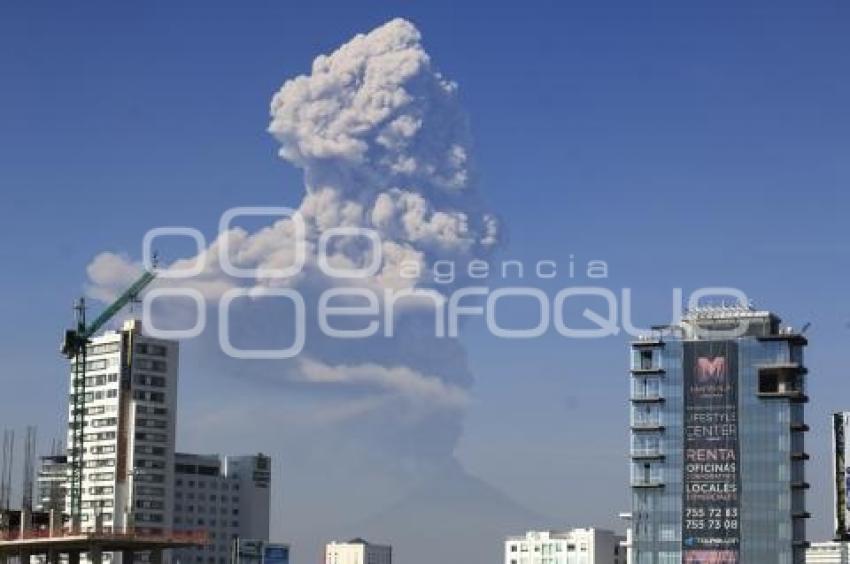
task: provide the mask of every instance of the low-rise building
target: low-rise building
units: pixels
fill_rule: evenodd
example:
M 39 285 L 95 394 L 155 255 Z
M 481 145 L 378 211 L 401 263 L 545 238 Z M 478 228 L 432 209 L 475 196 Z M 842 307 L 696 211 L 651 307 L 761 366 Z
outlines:
M 67 477 L 69 470 L 66 455 L 56 455 L 41 456 L 36 482 L 36 511 L 47 512 L 54 510 L 60 514 L 64 513 L 66 508 L 65 499 L 67 495 Z
M 356 538 L 346 542 L 330 542 L 326 546 L 325 564 L 392 564 L 392 546 L 384 545 L 372 544 L 361 538 Z
M 621 546 L 625 538 L 608 530 L 592 528 L 580 528 L 567 531 L 531 531 L 519 536 L 508 537 L 504 543 L 505 564 L 626 564 L 627 558 Z
M 261 454 L 250 456 L 226 456 L 177 453 L 175 457 L 174 508 L 174 531 L 205 531 L 210 543 L 204 547 L 183 549 L 174 552 L 174 561 L 179 564 L 229 564 L 235 539 L 269 540 L 271 462 L 269 457 Z
M 806 564 L 850 564 L 850 542 L 842 541 L 834 541 L 832 542 L 826 542 L 812 543 L 810 547 L 806 549 Z

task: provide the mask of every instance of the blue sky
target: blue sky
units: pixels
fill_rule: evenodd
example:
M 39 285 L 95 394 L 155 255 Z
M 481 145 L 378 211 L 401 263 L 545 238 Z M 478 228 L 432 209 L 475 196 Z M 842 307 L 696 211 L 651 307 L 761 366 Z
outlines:
M 813 537 L 829 534 L 827 413 L 850 406 L 843 352 L 850 336 L 850 305 L 845 292 L 850 271 L 847 230 L 850 133 L 850 5 L 840 2 L 547 2 L 464 4 L 444 2 L 230 3 L 18 3 L 0 8 L 0 187 L 2 191 L 0 310 L 4 363 L 0 383 L 20 391 L 14 406 L 4 403 L 0 426 L 38 423 L 43 437 L 60 426 L 65 371 L 56 347 L 92 257 L 105 249 L 139 254 L 141 236 L 152 226 L 193 225 L 212 237 L 222 210 L 235 205 L 297 204 L 303 191 L 299 173 L 276 157 L 277 144 L 266 132 L 269 99 L 287 77 L 306 72 L 313 58 L 397 15 L 416 23 L 437 66 L 458 84 L 473 127 L 481 190 L 509 228 L 510 242 L 502 256 L 528 261 L 604 259 L 611 267 L 610 287 L 635 289 L 637 320 L 645 325 L 668 320 L 671 287 L 737 286 L 796 325 L 810 322 L 811 453 Z M 580 343 L 553 336 L 527 342 L 499 342 L 473 327 L 465 338 L 478 380 L 459 457 L 472 470 L 528 506 L 560 520 L 552 525 L 616 524 L 615 512 L 626 508 L 626 339 L 616 338 Z M 575 493 L 589 482 L 604 492 L 592 497 Z M 587 282 L 558 278 L 551 287 Z

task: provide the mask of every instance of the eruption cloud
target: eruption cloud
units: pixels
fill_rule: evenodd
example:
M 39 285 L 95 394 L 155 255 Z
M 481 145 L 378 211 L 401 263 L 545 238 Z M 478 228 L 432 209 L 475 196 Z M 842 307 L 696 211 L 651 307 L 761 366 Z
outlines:
M 297 210 L 304 222 L 304 237 L 299 238 L 291 217 L 251 231 L 237 225 L 224 230 L 196 256 L 171 263 L 164 271 L 179 271 L 200 265 L 200 275 L 185 279 L 158 278 L 157 287 L 192 287 L 206 298 L 212 321 L 223 293 L 235 288 L 254 290 L 282 287 L 299 291 L 307 310 L 303 353 L 291 360 L 247 361 L 230 358 L 221 350 L 214 320 L 200 336 L 184 343 L 188 361 L 181 368 L 181 387 L 192 387 L 188 403 L 182 398 L 179 439 L 195 450 L 262 450 L 271 454 L 285 480 L 274 492 L 273 507 L 281 507 L 275 526 L 309 555 L 330 538 L 364 534 L 391 542 L 410 564 L 438 561 L 485 561 L 494 559 L 503 533 L 534 523 L 537 516 L 463 470 L 455 455 L 473 380 L 463 345 L 436 332 L 434 303 L 409 299 L 396 301 L 391 314 L 394 333 L 353 340 L 332 338 L 321 331 L 314 311 L 322 293 L 344 285 L 382 292 L 427 291 L 444 298 L 462 283 L 468 262 L 488 257 L 500 247 L 500 227 L 476 190 L 469 122 L 459 103 L 457 85 L 439 74 L 422 46 L 418 29 L 398 18 L 315 59 L 310 74 L 287 80 L 271 101 L 269 131 L 280 144 L 279 157 L 303 171 L 305 193 Z M 317 250 L 322 234 L 339 227 L 367 228 L 379 234 L 381 262 L 374 274 L 364 279 L 332 279 L 319 268 Z M 229 331 L 247 348 L 264 348 L 271 333 L 291 343 L 291 320 L 261 299 L 234 301 Z M 88 267 L 90 296 L 107 302 L 139 274 L 142 266 L 122 255 L 102 252 Z M 335 236 L 328 241 L 327 262 L 336 268 L 361 268 L 372 261 L 372 249 L 359 237 Z M 179 299 L 157 299 L 151 318 L 157 326 L 193 326 L 196 312 Z M 298 274 L 284 280 L 268 274 L 292 264 L 302 241 L 306 261 Z M 453 261 L 458 273 L 452 284 L 435 283 L 437 261 Z M 257 272 L 251 279 L 229 276 L 218 259 L 222 251 L 233 266 Z M 378 319 L 385 319 L 387 303 L 379 301 Z
M 358 35 L 331 54 L 316 57 L 310 74 L 287 80 L 271 101 L 269 132 L 280 142 L 279 156 L 303 171 L 306 192 L 298 208 L 306 226 L 306 264 L 298 275 L 285 280 L 265 277 L 262 272 L 292 264 L 294 253 L 294 223 L 287 218 L 252 233 L 235 226 L 222 233 L 197 256 L 175 262 L 167 268 L 178 270 L 197 260 L 204 266 L 201 274 L 189 280 L 160 280 L 159 284 L 194 287 L 212 301 L 236 286 L 263 288 L 284 285 L 301 291 L 309 311 L 322 290 L 353 282 L 328 278 L 316 265 L 317 242 L 322 233 L 337 227 L 365 227 L 380 234 L 382 262 L 375 275 L 355 283 L 378 290 L 414 288 L 446 289 L 432 283 L 434 263 L 439 260 L 467 261 L 488 256 L 499 244 L 499 223 L 487 212 L 475 187 L 469 123 L 458 102 L 457 85 L 436 71 L 421 44 L 420 32 L 407 20 L 395 19 L 367 34 Z M 360 399 L 371 398 L 368 409 L 354 411 L 360 417 L 377 414 L 386 421 L 386 447 L 403 446 L 404 453 L 423 463 L 435 457 L 451 457 L 459 436 L 463 410 L 472 380 L 463 348 L 455 340 L 435 337 L 433 310 L 401 306 L 394 311 L 395 336 L 345 342 L 326 337 L 308 320 L 306 349 L 298 359 L 252 369 L 238 368 L 240 374 L 272 371 L 283 380 L 333 392 L 346 391 Z M 106 300 L 133 277 L 140 267 L 119 255 L 103 252 L 89 265 L 90 295 Z M 327 262 L 339 268 L 360 268 L 371 259 L 361 238 L 341 236 L 330 239 Z M 258 269 L 258 276 L 247 281 L 228 276 L 217 261 L 221 245 L 226 242 L 231 263 L 237 267 Z M 252 334 L 263 332 L 249 319 L 233 329 L 250 342 Z M 158 317 L 180 317 L 179 306 L 155 309 Z M 419 276 L 409 275 L 411 264 Z
M 256 231 L 230 226 L 196 256 L 172 263 L 164 269 L 178 271 L 200 263 L 202 273 L 189 279 L 157 279 L 158 287 L 191 287 L 201 292 L 211 306 L 231 288 L 261 289 L 284 286 L 302 294 L 308 312 L 304 350 L 296 359 L 281 361 L 240 361 L 226 357 L 220 349 L 214 324 L 186 348 L 201 347 L 190 369 L 181 369 L 181 380 L 199 378 L 192 386 L 207 403 L 198 405 L 180 435 L 213 450 L 228 441 L 241 450 L 251 443 L 288 463 L 283 505 L 287 536 L 317 551 L 323 535 L 352 535 L 371 530 L 393 535 L 395 545 L 414 554 L 434 554 L 434 546 L 418 551 L 423 526 L 444 527 L 446 538 L 462 530 L 465 537 L 453 550 L 467 550 L 476 525 L 482 533 L 481 547 L 494 547 L 508 523 L 502 518 L 522 516 L 511 525 L 530 522 L 524 510 L 463 471 L 455 456 L 473 380 L 464 349 L 457 340 L 436 335 L 434 309 L 412 300 L 398 300 L 392 314 L 394 334 L 351 340 L 330 338 L 320 331 L 313 313 L 323 290 L 352 285 L 378 292 L 424 290 L 444 296 L 464 281 L 460 274 L 471 259 L 487 259 L 500 245 L 500 227 L 476 190 L 469 123 L 459 103 L 457 85 L 437 72 L 422 45 L 419 31 L 409 22 L 398 18 L 315 59 L 310 73 L 286 81 L 271 101 L 269 131 L 280 144 L 279 156 L 303 171 L 305 194 L 297 210 L 305 222 L 305 264 L 297 275 L 283 280 L 263 274 L 292 264 L 296 253 L 295 224 L 287 217 Z M 317 249 L 321 235 L 341 226 L 373 229 L 380 236 L 381 262 L 375 274 L 362 280 L 328 278 L 317 266 Z M 89 264 L 90 296 L 108 300 L 129 284 L 142 267 L 124 256 L 103 252 Z M 287 329 L 287 318 L 269 319 L 269 308 L 245 299 L 231 319 L 230 334 L 238 335 L 245 349 Z M 338 268 L 361 268 L 373 258 L 362 237 L 336 236 L 328 242 L 328 263 Z M 152 315 L 156 325 L 192 326 L 196 316 L 177 300 L 159 299 Z M 459 265 L 455 284 L 435 284 L 435 262 L 449 260 Z M 218 257 L 224 247 L 232 265 L 259 273 L 251 279 L 232 278 L 222 268 Z M 221 373 L 240 379 L 239 387 L 214 381 Z M 330 507 L 316 507 L 320 497 Z

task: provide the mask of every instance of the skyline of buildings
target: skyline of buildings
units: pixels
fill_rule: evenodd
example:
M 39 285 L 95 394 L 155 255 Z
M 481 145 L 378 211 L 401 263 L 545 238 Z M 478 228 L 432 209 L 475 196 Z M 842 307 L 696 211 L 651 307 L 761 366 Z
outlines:
M 651 564 L 719 562 L 728 563 L 765 559 L 782 564 L 847 562 L 849 543 L 834 541 L 846 538 L 847 492 L 845 453 L 850 411 L 832 417 L 836 536 L 831 542 L 806 542 L 805 432 L 806 372 L 803 357 L 806 338 L 782 326 L 776 314 L 743 308 L 691 311 L 679 324 L 631 344 L 630 437 L 632 511 L 626 536 L 598 528 L 530 532 L 504 540 L 504 564 Z M 134 525 L 143 531 L 207 531 L 210 543 L 203 548 L 175 550 L 171 561 L 186 564 L 224 564 L 236 557 L 236 539 L 269 544 L 271 459 L 266 455 L 229 456 L 175 452 L 179 343 L 145 337 L 140 321 L 130 320 L 119 331 L 107 331 L 90 344 L 86 387 L 83 530 L 94 530 L 98 516 L 103 530 L 122 531 Z M 68 458 L 60 454 L 42 456 L 36 483 L 36 509 L 43 511 L 67 507 Z M 325 564 L 382 564 L 392 560 L 392 547 L 355 539 L 346 543 L 332 542 L 325 546 Z M 743 336 L 718 336 L 742 320 L 749 326 Z
M 152 338 L 143 334 L 141 321 L 130 319 L 118 331 L 107 331 L 93 339 L 88 348 L 85 388 L 85 411 L 81 420 L 84 432 L 81 530 L 91 532 L 95 530 L 160 534 L 168 531 L 205 532 L 209 541 L 207 546 L 175 550 L 171 556 L 173 562 L 185 564 L 224 564 L 230 560 L 236 538 L 269 541 L 271 473 L 271 459 L 265 455 L 229 456 L 176 453 L 177 387 L 179 375 L 179 342 Z M 61 507 L 69 507 L 69 467 L 76 454 L 70 448 L 67 456 L 42 456 L 37 482 L 38 502 L 48 510 L 58 506 L 57 493 L 65 494 Z M 73 380 L 69 402 L 69 445 L 74 419 Z
M 60 458 L 43 460 L 35 488 L 21 487 L 21 470 L 38 461 L 21 442 L 24 424 L 39 426 L 39 455 L 51 454 L 50 439 L 66 440 L 67 358 L 84 354 L 88 340 L 136 309 L 146 334 L 180 340 L 175 451 L 204 456 L 270 454 L 273 464 L 271 535 L 294 544 L 296 559 L 322 559 L 326 541 L 361 537 L 389 544 L 405 563 L 501 561 L 505 534 L 589 526 L 623 532 L 616 514 L 632 510 L 632 476 L 650 489 L 667 460 L 652 460 L 652 438 L 632 450 L 629 341 L 678 316 L 684 303 L 718 304 L 736 294 L 794 321 L 809 340 L 805 446 L 801 539 L 826 541 L 834 536 L 831 460 L 828 417 L 850 407 L 843 353 L 850 331 L 844 280 L 850 275 L 846 244 L 850 76 L 846 74 L 849 3 L 761 2 L 752 5 L 680 2 L 610 5 L 595 3 L 439 3 L 233 4 L 10 3 L 4 12 L 6 132 L 2 177 L 7 190 L 4 302 L 7 339 L 2 423 L 17 432 L 11 500 L 28 524 L 21 491 L 39 491 L 36 505 L 79 515 L 81 487 L 62 494 Z M 91 513 L 140 526 L 158 509 L 137 508 L 133 485 L 153 487 L 135 466 L 124 480 L 127 500 L 92 500 Z M 179 519 L 211 522 L 213 510 L 209 503 Z M 204 558 L 224 558 L 220 530 Z M 158 276 L 143 292 L 131 291 L 148 269 Z M 79 477 L 118 471 L 70 466 Z M 171 523 L 177 518 L 176 459 Z M 683 505 L 690 477 L 679 476 Z M 80 445 L 83 426 L 74 424 L 74 443 Z M 758 532 L 738 522 L 740 537 Z M 739 435 L 737 459 L 748 448 Z

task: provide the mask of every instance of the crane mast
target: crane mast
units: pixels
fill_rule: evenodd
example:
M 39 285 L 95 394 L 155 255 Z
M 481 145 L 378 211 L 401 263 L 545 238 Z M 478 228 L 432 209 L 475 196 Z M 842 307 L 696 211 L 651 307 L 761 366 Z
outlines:
M 82 513 L 84 438 L 84 424 L 86 397 L 87 348 L 92 337 L 127 304 L 138 300 L 138 296 L 156 277 L 156 271 L 146 271 L 90 324 L 87 324 L 85 298 L 81 296 L 75 305 L 76 328 L 67 330 L 61 348 L 62 355 L 71 360 L 72 368 L 71 422 L 71 442 L 68 454 L 70 465 L 70 478 L 69 483 L 70 503 L 69 511 L 71 518 L 72 528 L 76 529 L 80 526 Z

